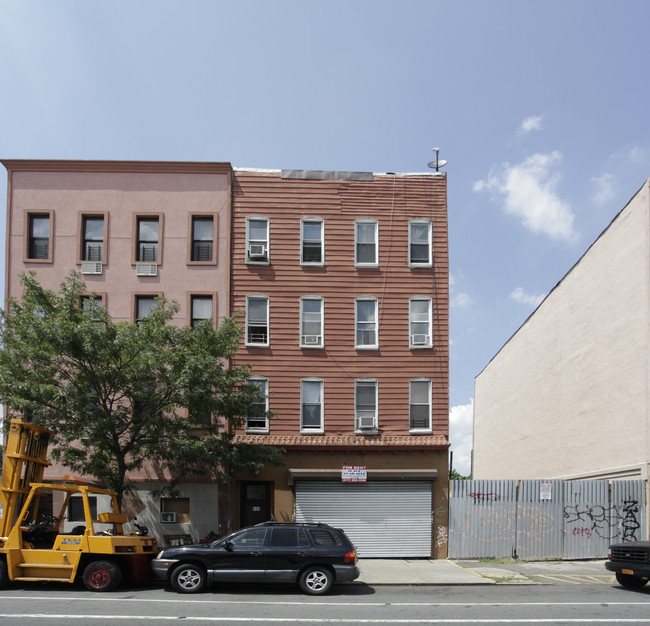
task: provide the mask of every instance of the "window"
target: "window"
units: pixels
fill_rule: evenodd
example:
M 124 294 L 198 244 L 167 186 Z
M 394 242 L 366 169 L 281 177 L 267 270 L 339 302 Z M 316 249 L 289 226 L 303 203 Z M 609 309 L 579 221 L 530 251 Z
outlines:
M 155 295 L 135 296 L 135 321 L 138 325 L 144 317 L 151 311 L 157 307 L 156 297 Z
M 28 214 L 28 240 L 27 259 L 49 261 L 51 260 L 50 240 L 51 224 L 51 214 Z
M 355 266 L 375 267 L 378 266 L 378 224 L 375 220 L 366 219 L 355 222 Z
M 83 503 L 83 497 L 79 495 L 72 495 L 68 504 L 68 522 L 85 522 L 85 517 Z M 88 500 L 92 519 L 97 519 L 97 496 L 93 495 L 89 495 Z
M 315 265 L 320 266 L 324 265 L 324 227 L 323 220 L 318 218 L 306 218 L 301 221 L 301 264 L 306 265 Z
M 360 298 L 356 300 L 356 334 L 355 347 L 358 349 L 378 349 L 378 302 L 376 298 Z
M 288 548 L 309 547 L 310 544 L 304 529 L 300 528 L 291 528 L 275 527 L 271 529 L 271 538 L 269 546 L 271 548 Z
M 213 299 L 211 295 L 192 295 L 190 303 L 190 325 L 194 328 L 200 322 L 204 320 L 209 320 L 213 319 Z
M 248 550 L 249 549 L 258 549 L 264 546 L 265 539 L 267 532 L 267 528 L 263 527 L 249 528 L 234 536 L 229 539 L 229 542 L 236 548 Z
M 355 383 L 355 429 L 360 431 L 377 430 L 377 380 L 357 380 Z
M 300 299 L 300 346 L 304 348 L 321 348 L 324 346 L 323 325 L 323 298 L 308 296 Z
M 324 431 L 323 418 L 323 381 L 319 379 L 306 379 L 301 381 L 301 432 L 306 433 L 321 433 Z
M 430 298 L 426 297 L 415 297 L 410 300 L 409 315 L 409 326 L 410 340 L 409 344 L 411 348 L 428 348 L 432 347 L 432 303 Z
M 160 503 L 161 517 L 161 521 L 165 522 L 190 523 L 190 498 L 178 497 L 176 498 L 161 498 Z
M 80 295 L 80 305 L 83 313 L 92 316 L 98 322 L 100 318 L 98 308 L 104 306 L 104 296 L 96 294 L 88 295 Z
M 246 345 L 257 346 L 269 346 L 269 300 L 267 296 L 255 296 L 247 296 L 246 305 Z
M 431 237 L 431 223 L 428 221 L 421 220 L 419 221 L 413 221 L 409 223 L 409 266 L 429 267 L 432 266 Z
M 159 249 L 159 217 L 137 217 L 137 242 L 136 261 L 147 263 L 158 263 Z
M 315 545 L 320 546 L 336 546 L 340 545 L 340 540 L 338 536 L 334 534 L 328 529 L 321 529 L 311 528 L 309 532 Z
M 91 261 L 104 262 L 104 216 L 83 216 L 82 221 L 82 261 Z
M 410 383 L 410 431 L 431 431 L 431 381 L 427 379 L 411 380 Z
M 246 262 L 253 264 L 269 264 L 269 220 L 264 217 L 248 217 L 246 229 Z
M 261 394 L 264 394 L 264 397 L 255 402 L 246 418 L 246 423 L 245 428 L 247 432 L 268 432 L 269 428 L 268 413 L 269 409 L 268 402 L 268 379 L 261 377 L 252 377 L 247 380 L 245 384 L 257 387 Z
M 191 248 L 190 261 L 200 263 L 211 263 L 214 259 L 214 218 L 211 216 L 195 216 L 191 216 Z

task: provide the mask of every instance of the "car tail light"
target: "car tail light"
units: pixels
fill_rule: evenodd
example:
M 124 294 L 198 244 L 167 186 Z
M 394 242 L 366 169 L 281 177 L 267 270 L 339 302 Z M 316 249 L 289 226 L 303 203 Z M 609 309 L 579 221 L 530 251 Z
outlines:
M 356 562 L 356 551 L 352 550 L 347 553 L 344 558 L 344 562 L 348 563 L 352 562 L 352 563 Z

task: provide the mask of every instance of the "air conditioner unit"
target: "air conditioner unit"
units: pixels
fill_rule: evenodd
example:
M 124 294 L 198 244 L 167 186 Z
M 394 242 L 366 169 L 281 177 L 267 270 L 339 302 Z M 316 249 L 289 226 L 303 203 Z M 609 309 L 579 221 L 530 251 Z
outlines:
M 429 336 L 430 335 L 424 334 L 412 334 L 411 337 L 411 344 L 414 345 L 424 345 L 428 344 Z
M 81 273 L 88 275 L 101 275 L 103 270 L 103 266 L 101 262 L 82 262 L 81 267 Z
M 376 426 L 374 417 L 361 417 L 358 421 L 358 425 L 359 429 L 374 429 Z
M 136 265 L 136 276 L 157 276 L 158 268 L 157 264 L 148 264 L 140 263 Z
M 250 244 L 248 248 L 248 255 L 249 259 L 254 260 L 267 260 L 267 254 L 266 245 L 262 244 Z
M 321 341 L 321 336 L 319 335 L 303 335 L 303 344 L 306 345 L 320 345 Z
M 177 516 L 176 512 L 161 512 L 160 515 L 160 521 L 163 523 L 175 523 L 177 520 Z

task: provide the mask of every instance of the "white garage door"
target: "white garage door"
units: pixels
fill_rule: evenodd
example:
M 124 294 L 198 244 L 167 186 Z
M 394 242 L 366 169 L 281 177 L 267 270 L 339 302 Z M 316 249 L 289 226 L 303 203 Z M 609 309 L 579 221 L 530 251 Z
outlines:
M 296 504 L 296 522 L 322 522 L 343 529 L 355 545 L 360 558 L 376 557 L 431 557 L 432 504 L 432 483 L 428 481 L 378 481 L 362 483 L 343 483 L 339 481 L 316 481 L 300 480 L 295 482 Z

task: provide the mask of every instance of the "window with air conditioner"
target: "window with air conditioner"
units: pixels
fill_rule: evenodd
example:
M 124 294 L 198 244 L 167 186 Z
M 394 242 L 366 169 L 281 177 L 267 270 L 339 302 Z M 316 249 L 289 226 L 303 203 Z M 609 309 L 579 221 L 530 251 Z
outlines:
M 321 348 L 324 346 L 323 335 L 324 330 L 323 315 L 323 298 L 314 296 L 301 297 L 300 304 L 300 343 L 301 347 L 310 348 Z
M 409 321 L 410 343 L 410 348 L 428 348 L 432 347 L 432 302 L 431 298 L 425 297 L 415 297 L 410 299 L 409 306 Z
M 246 263 L 268 264 L 269 258 L 269 220 L 264 217 L 253 216 L 246 219 Z
M 82 216 L 82 262 L 98 262 L 100 263 L 104 261 L 104 216 Z M 85 265 L 90 267 L 93 263 L 82 263 L 82 267 Z
M 377 416 L 378 412 L 377 403 L 377 381 L 372 379 L 355 380 L 355 429 L 358 431 L 377 431 Z
M 159 216 L 151 217 L 139 216 L 137 222 L 136 263 L 142 263 L 157 264 L 159 260 L 159 242 L 160 220 Z
M 318 218 L 305 218 L 301 220 L 301 265 L 324 266 L 324 223 L 322 219 Z
M 258 347 L 269 347 L 269 297 L 262 295 L 252 295 L 247 297 L 246 302 L 246 324 L 245 322 L 246 335 L 245 342 L 247 346 Z
M 163 522 L 190 523 L 190 499 L 185 497 L 176 497 L 172 498 L 161 498 L 160 503 L 161 521 Z
M 251 407 L 249 413 L 246 417 L 245 430 L 248 432 L 268 433 L 269 429 L 269 421 L 268 414 L 269 410 L 268 389 L 268 379 L 261 377 L 251 377 L 246 381 L 248 385 L 254 386 L 258 390 L 260 394 Z

